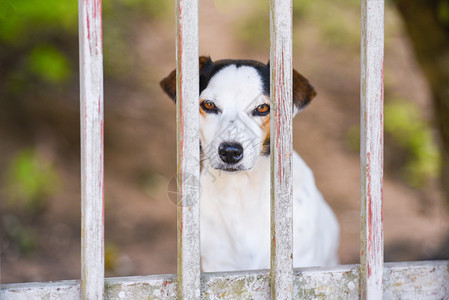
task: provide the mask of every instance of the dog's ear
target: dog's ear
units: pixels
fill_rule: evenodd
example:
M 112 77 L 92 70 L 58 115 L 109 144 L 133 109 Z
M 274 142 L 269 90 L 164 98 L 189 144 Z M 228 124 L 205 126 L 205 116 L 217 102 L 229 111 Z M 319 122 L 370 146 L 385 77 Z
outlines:
M 200 74 L 201 72 L 204 67 L 213 63 L 210 57 L 208 56 L 200 56 L 199 59 L 199 68 Z
M 293 69 L 293 85 L 292 89 L 293 107 L 293 115 L 295 115 L 299 112 L 306 106 L 310 103 L 310 102 L 316 95 L 316 91 L 306 78 L 297 71 Z M 270 72 L 270 62 L 267 63 L 268 72 Z
M 299 112 L 306 106 L 307 106 L 316 95 L 317 94 L 315 90 L 308 80 L 302 75 L 300 73 L 293 69 L 293 94 L 294 114 Z
M 160 86 L 173 101 L 176 102 L 176 69 L 175 69 L 165 78 L 160 82 Z M 201 56 L 199 58 L 199 71 L 201 74 L 201 70 L 207 65 L 211 64 L 212 62 L 211 57 Z
M 161 87 L 170 98 L 175 102 L 176 102 L 176 69 L 175 69 L 165 78 L 160 82 L 160 85 Z

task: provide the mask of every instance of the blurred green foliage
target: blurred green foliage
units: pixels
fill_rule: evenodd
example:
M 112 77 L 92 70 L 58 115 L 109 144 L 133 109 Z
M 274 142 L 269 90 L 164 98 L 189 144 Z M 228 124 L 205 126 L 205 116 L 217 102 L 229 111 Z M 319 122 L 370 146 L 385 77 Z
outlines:
M 439 1 L 438 6 L 438 18 L 440 22 L 444 24 L 449 25 L 449 1 Z
M 70 67 L 69 62 L 64 54 L 59 50 L 55 47 L 51 45 L 37 45 L 31 52 L 29 58 L 29 65 L 30 71 L 39 76 L 45 80 L 50 82 L 57 83 L 67 80 L 70 74 Z
M 440 160 L 439 150 L 434 138 L 434 134 L 430 125 L 424 120 L 415 104 L 405 101 L 394 101 L 385 104 L 385 133 L 391 135 L 393 141 L 398 147 L 403 149 L 406 156 L 406 163 L 402 171 L 402 174 L 407 183 L 415 187 L 422 187 L 427 183 L 429 179 L 437 177 L 439 172 Z
M 113 242 L 111 240 L 107 240 L 106 242 L 105 249 L 105 253 L 104 257 L 105 263 L 105 270 L 108 272 L 115 272 L 118 264 L 119 254 L 119 249 L 117 245 Z
M 37 239 L 33 230 L 23 225 L 17 217 L 11 214 L 8 214 L 2 217 L 2 226 L 3 232 L 10 241 L 17 249 L 20 254 L 28 255 L 33 253 L 36 249 L 37 245 Z
M 72 138 L 69 142 L 78 141 L 78 127 L 70 125 L 57 127 L 50 127 L 54 124 L 80 119 L 66 117 L 77 113 L 78 105 L 78 60 L 79 56 L 78 33 L 78 1 L 47 0 L 43 1 L 27 0 L 0 0 L 0 107 L 4 123 L 14 128 L 14 135 L 29 137 L 34 135 L 42 126 L 63 136 L 75 136 L 76 140 Z M 133 35 L 140 22 L 146 22 L 155 18 L 162 18 L 170 7 L 169 1 L 149 0 L 105 0 L 103 4 L 103 26 L 105 83 L 112 79 L 122 82 L 129 78 L 136 56 L 134 50 Z M 4 184 L 4 191 L 9 204 L 13 203 L 29 211 L 37 211 L 45 205 L 45 199 L 57 190 L 59 183 L 55 168 L 34 150 L 24 149 L 13 158 L 7 171 L 7 179 Z
M 154 19 L 163 18 L 168 11 L 171 1 L 149 0 L 111 0 L 109 1 L 104 1 L 103 3 L 104 15 L 107 16 L 111 14 L 116 13 L 120 14 L 120 11 L 125 12 L 129 15 L 130 14 L 134 15 L 134 17 L 141 16 L 147 18 Z
M 26 131 L 26 136 L 32 136 L 34 131 L 49 119 L 62 119 L 79 106 L 77 96 L 73 91 L 78 90 L 78 1 L 47 0 L 43 1 L 27 0 L 1 0 L 0 5 L 0 100 L 1 112 L 9 119 L 9 126 L 14 126 L 16 135 L 20 135 L 21 127 Z M 115 78 L 120 80 L 127 79 L 135 61 L 133 35 L 141 22 L 164 17 L 171 5 L 169 1 L 151 0 L 105 0 L 103 4 L 103 26 L 105 81 Z M 35 150 L 25 149 L 16 154 L 9 163 L 3 189 L 8 205 L 13 205 L 35 214 L 45 206 L 47 198 L 58 190 L 60 183 L 55 167 Z M 80 130 L 75 126 L 67 126 L 75 131 Z M 46 104 L 40 104 L 44 99 Z
M 353 125 L 346 130 L 345 135 L 345 139 L 346 145 L 351 151 L 360 152 L 360 127 L 357 123 L 357 125 Z
M 148 0 L 112 0 L 103 2 L 103 36 L 104 66 L 105 78 L 118 79 L 122 80 L 131 77 L 130 71 L 137 62 L 134 46 L 135 41 L 133 40 L 136 28 L 139 28 L 139 22 L 143 22 L 154 19 L 158 20 L 165 17 L 172 7 L 172 1 Z
M 18 98 L 31 89 L 38 89 L 38 84 L 50 84 L 55 85 L 67 82 L 70 78 L 72 84 L 77 84 L 76 76 L 71 76 L 78 72 L 78 1 L 45 0 L 37 2 L 33 0 L 1 0 L 0 5 L 0 59 L 3 63 L 0 74 L 0 87 L 9 99 Z M 110 0 L 103 2 L 103 29 L 105 77 L 119 75 L 125 68 L 131 68 L 132 63 L 132 44 L 128 39 L 132 37 L 131 31 L 135 29 L 138 21 L 164 17 L 170 5 L 167 1 L 151 0 Z
M 45 91 L 47 97 L 53 98 L 53 87 L 64 88 L 63 83 L 68 83 L 71 78 L 74 83 L 77 64 L 71 63 L 77 59 L 77 40 L 78 22 L 77 1 L 69 1 L 47 0 L 43 1 L 23 0 L 18 1 L 8 0 L 2 0 L 0 6 L 0 60 L 2 64 L 0 75 L 0 94 L 6 101 L 4 110 L 15 109 L 19 104 L 14 102 L 20 101 L 20 105 L 26 105 L 33 102 L 40 91 Z
M 319 39 L 323 45 L 331 46 L 338 46 L 355 52 L 358 51 L 360 43 L 360 1 L 352 0 L 338 0 L 334 1 L 316 0 L 293 0 L 293 21 L 295 42 L 300 46 L 302 36 L 306 34 L 307 27 L 313 27 L 318 30 L 312 32 L 318 34 L 315 38 Z M 269 43 L 270 37 L 269 32 L 270 28 L 269 7 L 268 3 L 264 1 L 257 1 L 253 12 L 240 23 L 236 27 L 236 35 L 242 40 L 253 47 L 269 47 Z M 310 41 L 310 37 L 306 35 L 306 40 Z
M 48 0 L 38 2 L 31 0 L 21 0 L 17 1 L 9 0 L 2 0 L 0 3 L 0 39 L 3 43 L 10 44 L 17 44 L 24 43 L 28 40 L 33 39 L 35 31 L 52 31 L 59 29 L 75 34 L 77 30 L 77 1 L 70 1 Z
M 386 153 L 386 157 L 389 156 L 396 161 L 392 164 L 399 166 L 399 172 L 403 180 L 410 186 L 417 188 L 422 188 L 426 186 L 430 180 L 438 177 L 440 165 L 440 155 L 437 143 L 436 143 L 433 130 L 428 121 L 424 119 L 417 107 L 414 103 L 403 100 L 394 100 L 386 103 L 384 109 L 384 123 L 386 151 L 394 153 Z M 360 125 L 350 126 L 346 133 L 346 141 L 349 148 L 354 151 L 360 151 Z
M 14 156 L 9 165 L 4 186 L 4 191 L 7 202 L 11 207 L 17 207 L 22 210 L 35 214 L 41 211 L 47 203 L 48 198 L 58 191 L 60 185 L 60 181 L 57 173 L 51 162 L 41 156 L 35 150 L 27 149 L 21 151 Z

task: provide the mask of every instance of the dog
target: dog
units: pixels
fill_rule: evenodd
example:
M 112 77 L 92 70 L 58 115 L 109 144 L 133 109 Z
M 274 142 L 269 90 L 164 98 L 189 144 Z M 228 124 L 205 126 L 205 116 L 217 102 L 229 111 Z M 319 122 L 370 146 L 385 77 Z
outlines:
M 200 209 L 201 267 L 203 272 L 214 272 L 265 269 L 270 268 L 270 94 L 270 66 L 256 61 L 248 60 L 225 60 L 213 61 L 210 57 L 200 56 L 199 61 L 199 94 L 201 168 L 200 183 L 201 188 Z M 313 172 L 295 151 L 293 157 L 293 267 L 327 266 L 338 264 L 339 225 L 333 212 L 322 196 L 315 184 Z M 295 115 L 308 105 L 317 93 L 307 79 L 293 69 L 293 114 Z M 176 69 L 160 82 L 162 88 L 172 100 L 176 102 Z

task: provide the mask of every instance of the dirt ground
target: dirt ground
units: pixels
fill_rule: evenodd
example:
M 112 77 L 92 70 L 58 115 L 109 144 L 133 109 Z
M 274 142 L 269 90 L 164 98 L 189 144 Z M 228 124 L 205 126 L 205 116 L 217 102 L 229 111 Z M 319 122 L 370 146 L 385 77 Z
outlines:
M 161 22 L 148 22 L 132 37 L 138 62 L 133 71 L 142 88 L 119 89 L 110 82 L 105 85 L 106 116 L 105 123 L 105 210 L 106 276 L 141 275 L 176 272 L 176 207 L 169 199 L 166 188 L 176 172 L 175 106 L 159 89 L 158 82 L 175 67 L 174 18 Z M 359 57 L 321 47 L 314 36 L 315 28 L 301 29 L 306 35 L 301 38 L 301 47 L 295 51 L 294 66 L 312 82 L 318 94 L 309 107 L 294 119 L 294 148 L 314 171 L 318 187 L 335 212 L 341 225 L 340 259 L 342 264 L 359 263 L 359 214 L 360 182 L 359 153 L 348 146 L 347 133 L 350 128 L 359 124 Z M 78 158 L 79 150 L 73 148 L 70 155 L 62 156 L 58 137 L 49 133 L 41 137 L 38 149 L 53 159 L 63 183 L 63 189 L 51 198 L 46 209 L 40 215 L 30 218 L 24 214 L 18 216 L 25 226 L 29 226 L 38 238 L 35 252 L 24 256 L 6 240 L 2 241 L 1 283 L 73 279 L 80 278 L 80 172 Z M 410 188 L 390 173 L 387 166 L 384 181 L 384 207 L 385 261 L 399 261 L 429 259 L 437 256 L 449 232 L 448 212 L 435 182 L 420 192 Z M 389 35 L 386 49 L 385 66 L 389 83 L 386 87 L 386 102 L 389 95 L 398 94 L 416 103 L 426 118 L 431 118 L 430 95 L 407 41 L 400 30 Z M 268 61 L 269 49 L 249 49 L 235 37 L 232 24 L 246 12 L 217 11 L 212 1 L 202 1 L 200 15 L 200 52 L 215 59 L 230 58 L 246 58 Z M 22 145 L 8 135 L 8 129 L 1 129 L 0 136 L 1 167 L 5 166 L 7 160 Z M 400 27 L 400 23 L 390 10 L 386 15 Z M 13 214 L 5 210 L 2 215 Z

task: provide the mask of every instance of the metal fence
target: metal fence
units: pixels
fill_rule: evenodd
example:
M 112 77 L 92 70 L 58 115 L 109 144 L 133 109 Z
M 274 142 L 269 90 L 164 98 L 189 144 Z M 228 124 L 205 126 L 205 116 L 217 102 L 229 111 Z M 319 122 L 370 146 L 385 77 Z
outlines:
M 164 275 L 112 278 L 104 279 L 104 202 L 103 149 L 103 82 L 101 0 L 79 0 L 79 16 L 82 154 L 81 159 L 82 181 L 82 271 L 81 280 L 40 283 L 9 284 L 2 286 L 1 299 L 132 299 L 197 299 L 201 298 L 222 299 L 313 299 L 317 298 L 370 299 L 436 299 L 449 298 L 449 265 L 447 261 L 431 262 L 383 263 L 382 192 L 383 164 L 383 96 L 384 0 L 362 0 L 361 87 L 361 264 L 324 268 L 293 269 L 292 254 L 292 143 L 292 0 L 271 0 L 271 129 L 272 249 L 271 270 L 225 273 L 200 273 L 199 202 L 199 159 L 199 144 L 198 100 L 199 90 L 198 57 L 198 0 L 176 0 L 177 42 L 178 198 L 178 275 Z

